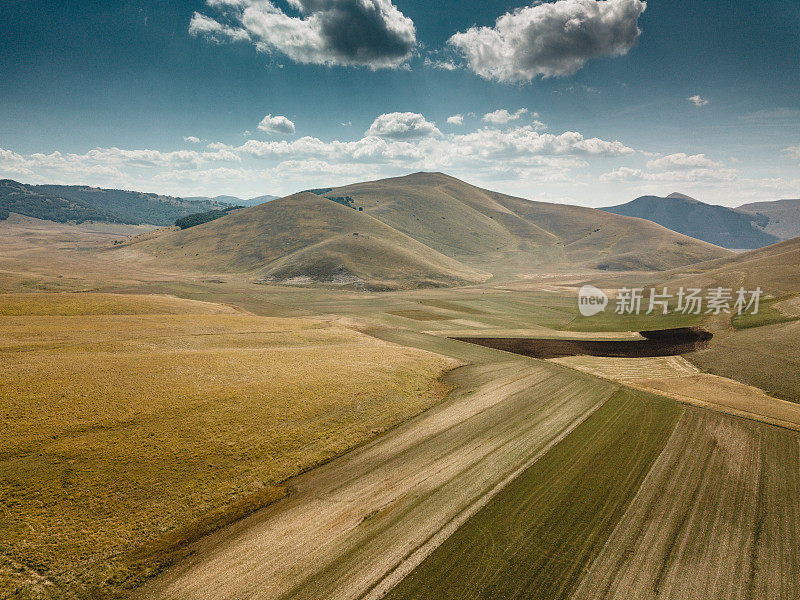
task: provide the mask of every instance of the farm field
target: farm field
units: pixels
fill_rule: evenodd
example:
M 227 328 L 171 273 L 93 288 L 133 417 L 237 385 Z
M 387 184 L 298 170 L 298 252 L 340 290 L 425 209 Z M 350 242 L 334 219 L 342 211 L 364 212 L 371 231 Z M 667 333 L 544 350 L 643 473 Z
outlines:
M 789 322 L 718 333 L 712 341 L 708 349 L 688 355 L 690 361 L 709 373 L 737 380 L 764 390 L 767 394 L 796 403 L 800 402 L 800 321 Z
M 656 598 L 685 599 L 728 598 L 752 600 L 796 597 L 799 592 L 795 574 L 800 564 L 798 513 L 799 435 L 794 432 L 648 396 L 637 397 L 635 392 L 623 392 L 614 397 L 472 517 L 386 596 L 389 600 L 436 598 L 480 599 L 498 598 L 599 599 Z
M 458 362 L 419 350 L 393 345 L 320 320 L 258 317 L 224 305 L 157 296 L 119 296 L 100 294 L 0 295 L 0 413 L 4 433 L 0 442 L 0 499 L 2 510 L 0 596 L 77 598 L 126 588 L 183 553 L 185 544 L 284 495 L 283 480 L 331 458 L 440 401 L 449 387 L 438 378 Z
M 577 356 L 548 362 L 525 358 L 449 338 L 474 336 L 621 341 L 642 339 L 637 330 L 695 325 L 699 318 L 650 316 L 633 319 L 608 312 L 596 319 L 579 318 L 574 293 L 589 274 L 563 274 L 505 284 L 382 292 L 257 284 L 232 274 L 170 272 L 112 244 L 116 232 L 25 221 L 21 238 L 0 237 L 0 250 L 26 246 L 0 256 L 0 289 L 15 293 L 0 294 L 0 385 L 3 392 L 3 423 L 11 433 L 0 445 L 1 500 L 9 532 L 0 545 L 1 593 L 27 598 L 113 597 L 149 580 L 134 596 L 141 599 L 376 598 L 385 592 L 421 598 L 430 564 L 446 565 L 442 598 L 463 584 L 448 577 L 451 563 L 477 597 L 518 596 L 520 580 L 548 597 L 592 596 L 587 571 L 615 550 L 608 545 L 663 457 L 675 425 L 693 414 L 740 422 L 720 411 L 794 428 L 800 426 L 796 390 L 798 378 L 776 377 L 765 365 L 780 365 L 780 374 L 797 371 L 796 321 L 734 329 L 729 319 L 703 320 L 716 333 L 708 349 L 681 357 L 630 359 Z M 470 545 L 483 544 L 482 569 L 472 571 L 469 557 L 439 559 L 452 540 L 470 534 Z M 791 318 L 795 298 L 781 297 L 769 309 Z M 608 273 L 601 285 L 610 289 L 634 276 Z M 741 446 L 740 460 L 752 460 L 760 450 L 753 444 Z M 539 561 L 522 575 L 513 566 L 532 557 Z M 790 442 L 763 433 L 763 448 Z M 498 501 L 516 493 L 518 514 Z M 798 569 L 791 554 L 774 569 Z M 564 529 L 546 530 L 556 514 L 565 521 Z M 761 433 L 776 430 L 764 424 L 741 422 Z M 61 245 L 56 261 L 47 258 L 54 239 Z M 563 536 L 588 524 L 583 537 Z M 474 527 L 487 513 L 490 525 Z M 785 488 L 787 502 L 798 496 Z M 674 558 L 685 570 L 686 556 Z
M 601 550 L 638 490 L 639 486 L 666 443 L 683 409 L 672 401 L 646 397 L 630 391 L 620 391 L 541 459 L 506 487 L 485 507 L 457 531 L 388 594 L 388 600 L 436 598 L 447 599 L 546 598 L 550 599 L 569 598 L 580 582 L 582 573 Z
M 795 598 L 800 594 L 800 584 L 796 576 L 800 557 L 799 484 L 798 434 L 786 430 L 688 407 L 660 457 L 656 461 L 637 495 L 573 597 L 582 600 L 640 598 L 693 599 L 720 598 L 745 600 Z
M 800 404 L 767 395 L 760 389 L 729 378 L 704 373 L 682 356 L 624 359 L 609 357 L 583 356 L 571 356 L 551 360 L 556 363 L 609 379 L 622 382 L 631 387 L 672 398 L 682 402 L 800 431 Z
M 292 481 L 293 495 L 199 545 L 191 558 L 144 587 L 135 598 L 180 600 L 186 598 L 262 598 L 329 599 L 360 598 L 373 587 L 413 568 L 421 555 L 429 551 L 452 531 L 448 528 L 467 519 L 501 487 L 571 431 L 616 392 L 617 386 L 552 365 L 505 356 L 502 360 L 454 370 L 447 378 L 457 389 L 447 401 L 363 447 Z

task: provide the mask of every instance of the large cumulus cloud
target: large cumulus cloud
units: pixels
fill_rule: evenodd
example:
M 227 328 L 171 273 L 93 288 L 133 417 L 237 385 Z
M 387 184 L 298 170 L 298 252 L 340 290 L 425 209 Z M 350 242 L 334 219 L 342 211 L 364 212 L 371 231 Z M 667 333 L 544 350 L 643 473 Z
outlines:
M 394 112 L 380 115 L 374 121 L 365 135 L 397 140 L 410 139 L 416 139 L 441 134 L 434 123 L 427 120 L 422 114 L 409 112 Z
M 288 9 L 284 10 L 271 0 L 207 0 L 207 4 L 219 14 L 213 18 L 197 12 L 193 15 L 189 29 L 192 35 L 205 37 L 217 41 L 251 41 L 260 50 L 266 52 L 278 51 L 298 63 L 351 66 L 364 66 L 375 69 L 404 66 L 417 48 L 415 24 L 397 9 L 390 0 L 287 0 Z
M 462 54 L 471 70 L 482 77 L 503 82 L 515 82 L 532 81 L 536 76 L 550 77 L 571 75 L 583 67 L 588 60 L 599 57 L 625 54 L 636 42 L 641 32 L 637 21 L 647 6 L 642 0 L 559 0 L 551 3 L 541 3 L 515 10 L 498 18 L 494 27 L 473 27 L 450 38 L 448 43 Z

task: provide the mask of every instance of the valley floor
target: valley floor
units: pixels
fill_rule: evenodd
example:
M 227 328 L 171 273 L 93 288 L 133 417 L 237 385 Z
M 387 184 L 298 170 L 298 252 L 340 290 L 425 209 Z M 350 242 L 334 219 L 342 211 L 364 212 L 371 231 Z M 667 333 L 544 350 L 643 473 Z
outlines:
M 143 599 L 530 598 L 797 598 L 800 567 L 800 432 L 800 378 L 795 378 L 797 320 L 736 329 L 718 322 L 710 349 L 684 357 L 621 360 L 583 356 L 544 362 L 450 339 L 459 335 L 633 339 L 639 330 L 698 324 L 700 319 L 656 316 L 623 319 L 609 313 L 592 320 L 578 316 L 573 296 L 581 282 L 599 273 L 555 273 L 506 285 L 385 293 L 256 285 L 242 278 L 211 273 L 174 273 L 111 248 L 118 232 L 26 221 L 1 224 L 0 257 L 0 318 L 0 413 L 5 433 L 0 450 L 0 595 L 18 598 L 112 598 L 127 594 Z M 790 319 L 791 297 L 778 308 Z

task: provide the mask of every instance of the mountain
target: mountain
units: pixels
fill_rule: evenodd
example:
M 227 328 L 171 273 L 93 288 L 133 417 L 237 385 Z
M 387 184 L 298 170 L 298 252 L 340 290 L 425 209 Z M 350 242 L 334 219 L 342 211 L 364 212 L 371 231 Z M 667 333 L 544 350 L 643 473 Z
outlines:
M 767 223 L 760 228 L 767 233 L 782 239 L 789 239 L 800 236 L 800 199 L 786 199 L 770 202 L 761 202 L 742 205 L 736 210 L 752 214 L 761 217 L 766 217 Z
M 251 273 L 258 281 L 271 282 L 347 284 L 379 289 L 466 284 L 484 281 L 491 276 L 439 253 L 364 213 L 310 193 L 300 193 L 254 207 L 240 210 L 212 222 L 181 231 L 169 231 L 134 245 L 153 255 L 206 272 L 234 272 Z
M 117 223 L 163 225 L 172 225 L 176 219 L 192 214 L 229 207 L 227 203 L 216 201 L 195 201 L 149 193 L 97 188 L 86 186 L 28 185 L 11 180 L 0 180 L 0 218 L 7 218 L 8 213 L 13 212 L 27 216 L 64 223 L 69 222 L 101 221 Z
M 523 273 L 546 269 L 576 267 L 609 270 L 660 270 L 727 255 L 721 248 L 680 235 L 650 222 L 618 216 L 589 208 L 532 201 L 482 189 L 441 173 L 418 173 L 407 176 L 335 188 L 325 193 L 326 197 L 349 197 L 368 214 L 409 235 L 442 253 L 498 275 Z
M 101 221 L 117 223 L 128 223 L 132 222 L 111 213 L 81 200 L 71 199 L 59 195 L 36 191 L 34 186 L 27 186 L 16 181 L 4 179 L 0 181 L 0 220 L 6 220 L 11 212 L 40 219 L 65 223 L 69 221 L 80 223 L 87 221 Z
M 599 209 L 614 214 L 647 219 L 674 231 L 730 249 L 750 249 L 764 247 L 777 242 L 781 239 L 761 229 L 769 220 L 765 217 L 742 212 L 726 207 L 707 204 L 679 193 L 673 193 L 666 197 L 643 196 L 625 204 Z
M 263 195 L 243 200 L 241 205 L 246 206 L 256 206 L 263 203 L 274 200 L 279 198 L 279 196 L 269 195 Z
M 536 272 L 570 269 L 662 270 L 730 255 L 727 250 L 686 237 L 645 220 L 624 217 L 588 208 L 533 202 L 478 188 L 441 173 L 420 173 L 403 177 L 304 192 L 238 211 L 214 221 L 181 231 L 165 231 L 131 245 L 166 261 L 204 272 L 239 272 L 263 281 L 350 284 L 371 289 L 398 289 L 423 286 L 444 286 L 481 282 L 493 276 L 507 279 Z
M 195 202 L 219 202 L 232 205 L 243 206 L 255 206 L 278 198 L 278 196 L 268 195 L 262 195 L 248 199 L 244 199 L 233 196 L 223 195 L 212 197 L 206 197 L 202 196 L 190 197 L 186 197 L 183 199 Z

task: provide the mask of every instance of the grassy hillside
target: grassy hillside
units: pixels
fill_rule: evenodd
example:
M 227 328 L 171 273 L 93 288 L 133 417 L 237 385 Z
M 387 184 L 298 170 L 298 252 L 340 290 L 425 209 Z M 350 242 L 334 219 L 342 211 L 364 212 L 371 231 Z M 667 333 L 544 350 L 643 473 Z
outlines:
M 313 190 L 270 202 L 179 233 L 166 233 L 138 245 L 141 249 L 197 270 L 250 273 L 267 282 L 354 284 L 379 289 L 465 284 L 485 281 L 490 275 L 507 280 L 528 273 L 563 269 L 660 270 L 727 256 L 726 250 L 681 235 L 647 221 L 626 218 L 587 208 L 533 202 L 484 190 L 439 173 L 422 173 L 338 188 Z
M 182 231 L 172 231 L 135 245 L 156 256 L 207 272 L 237 272 L 251 274 L 258 279 L 271 282 L 346 284 L 378 289 L 465 284 L 486 280 L 489 275 L 443 255 L 362 212 L 310 193 L 300 193 L 251 208 L 237 211 L 213 222 Z
M 28 185 L 9 180 L 0 180 L 0 219 L 5 218 L 10 211 L 26 216 L 63 223 L 72 222 L 100 221 L 112 223 L 170 225 L 178 219 L 191 214 L 226 208 L 228 204 L 214 200 L 193 201 L 169 196 L 131 191 L 95 188 L 86 186 Z
M 800 403 L 800 336 L 800 301 L 800 237 L 777 244 L 745 253 L 729 259 L 718 260 L 693 266 L 689 271 L 676 272 L 667 284 L 673 289 L 683 286 L 707 289 L 718 286 L 739 290 L 739 286 L 751 291 L 759 287 L 769 296 L 761 301 L 758 314 L 707 321 L 706 325 L 716 330 L 708 349 L 689 355 L 690 360 L 708 372 L 740 381 L 761 388 L 771 395 Z
M 727 248 L 740 249 L 749 249 L 763 247 L 777 242 L 780 238 L 762 230 L 768 221 L 767 217 L 737 211 L 726 207 L 707 204 L 681 194 L 674 193 L 664 198 L 655 196 L 643 196 L 625 204 L 601 209 L 611 213 L 650 220 L 674 231 Z
M 101 221 L 117 223 L 133 223 L 127 220 L 79 199 L 71 199 L 58 194 L 50 194 L 37 192 L 34 188 L 11 180 L 0 180 L 0 220 L 6 220 L 12 212 L 26 216 L 63 223 L 70 221 L 78 223 L 89 221 Z
M 785 199 L 772 202 L 761 202 L 742 205 L 737 210 L 753 214 L 767 219 L 766 223 L 762 228 L 765 232 L 781 239 L 789 239 L 800 236 L 800 199 Z
M 783 296 L 800 292 L 800 237 L 727 258 L 694 265 L 689 269 L 684 269 L 680 277 L 674 281 L 681 285 L 699 287 L 717 285 L 737 288 L 742 286 L 749 290 L 758 287 L 775 296 Z
M 329 190 L 324 196 L 353 197 L 356 206 L 378 219 L 447 255 L 497 274 L 528 272 L 543 268 L 579 266 L 612 270 L 663 269 L 727 255 L 724 250 L 675 233 L 652 223 L 622 217 L 587 208 L 530 201 L 479 188 L 440 173 L 418 173 L 408 176 L 346 186 Z

